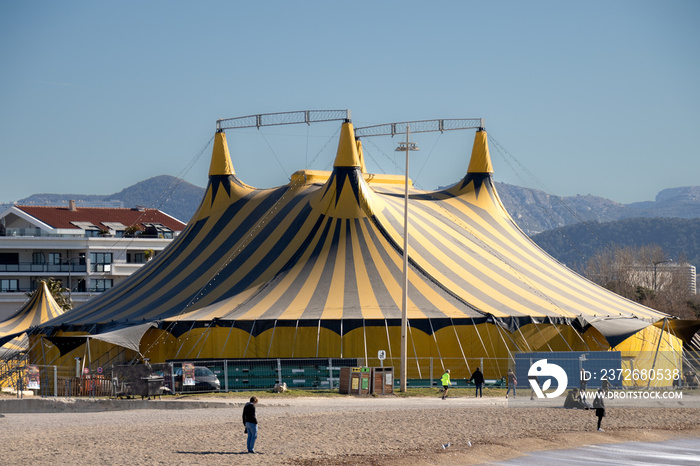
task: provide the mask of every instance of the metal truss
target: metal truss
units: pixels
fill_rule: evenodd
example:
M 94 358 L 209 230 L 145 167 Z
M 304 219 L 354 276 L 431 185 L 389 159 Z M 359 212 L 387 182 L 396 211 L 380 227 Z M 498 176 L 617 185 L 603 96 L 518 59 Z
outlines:
M 351 110 L 306 110 L 302 111 L 275 113 L 261 114 L 225 119 L 221 119 L 217 120 L 216 125 L 217 132 L 230 129 L 249 128 L 259 128 L 263 126 L 272 126 L 321 122 L 336 121 L 349 121 L 351 117 Z
M 453 130 L 476 129 L 484 129 L 484 118 L 473 118 L 471 119 L 446 119 L 424 120 L 400 122 L 354 128 L 355 138 L 391 135 L 390 136 L 406 134 L 407 130 L 407 125 L 410 133 L 441 132 Z

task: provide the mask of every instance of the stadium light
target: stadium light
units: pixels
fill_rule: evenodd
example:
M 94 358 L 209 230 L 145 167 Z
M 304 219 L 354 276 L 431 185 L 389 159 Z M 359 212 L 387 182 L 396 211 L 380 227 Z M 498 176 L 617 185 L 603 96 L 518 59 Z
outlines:
M 405 151 L 405 184 L 404 207 L 404 233 L 403 256 L 403 273 L 401 327 L 401 350 L 400 373 L 400 392 L 406 392 L 407 386 L 407 312 L 408 290 L 408 211 L 409 183 L 409 155 L 410 151 L 418 151 L 419 149 L 415 143 L 409 141 L 409 137 L 410 131 L 409 124 L 406 124 L 406 141 L 399 144 L 395 151 L 400 152 Z

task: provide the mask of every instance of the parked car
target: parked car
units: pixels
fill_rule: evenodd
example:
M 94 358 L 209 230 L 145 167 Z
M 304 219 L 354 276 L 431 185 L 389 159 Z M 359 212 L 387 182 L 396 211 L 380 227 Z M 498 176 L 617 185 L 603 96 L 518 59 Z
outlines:
M 183 380 L 182 367 L 177 369 L 174 374 L 176 392 L 191 391 L 217 391 L 221 388 L 219 379 L 209 368 L 201 366 L 195 366 L 195 370 L 194 377 L 195 385 L 183 385 Z

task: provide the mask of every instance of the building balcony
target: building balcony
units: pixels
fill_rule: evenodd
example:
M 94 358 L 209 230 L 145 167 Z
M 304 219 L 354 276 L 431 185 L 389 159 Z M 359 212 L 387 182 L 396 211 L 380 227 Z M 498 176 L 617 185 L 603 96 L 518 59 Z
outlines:
M 45 264 L 23 263 L 19 263 L 17 264 L 0 264 L 0 273 L 60 273 L 64 274 L 73 273 L 86 273 L 88 267 L 84 264 Z

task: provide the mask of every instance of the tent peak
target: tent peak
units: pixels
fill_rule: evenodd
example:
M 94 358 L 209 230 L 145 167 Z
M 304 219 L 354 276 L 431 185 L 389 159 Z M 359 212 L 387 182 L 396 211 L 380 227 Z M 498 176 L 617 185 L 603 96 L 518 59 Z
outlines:
M 236 175 L 232 164 L 226 139 L 225 131 L 218 130 L 215 135 L 214 143 L 212 151 L 212 156 L 210 165 L 209 176 L 225 175 Z
M 479 128 L 476 133 L 470 161 L 467 173 L 492 173 L 494 172 L 490 157 L 487 138 L 487 133 L 483 128 Z
M 346 120 L 341 127 L 341 131 L 334 167 L 362 167 L 362 165 L 354 133 L 354 129 L 350 120 Z

